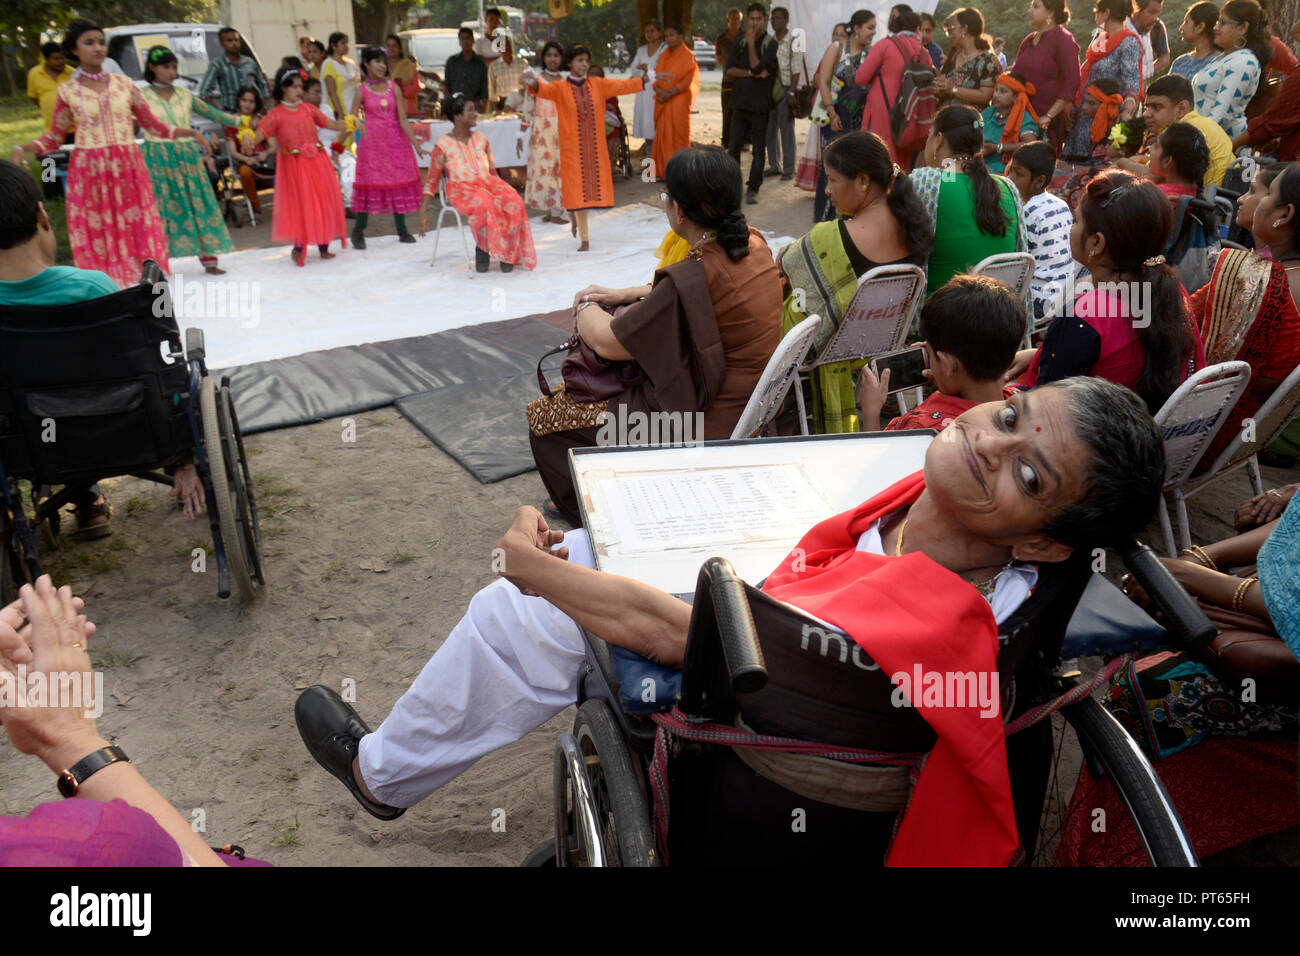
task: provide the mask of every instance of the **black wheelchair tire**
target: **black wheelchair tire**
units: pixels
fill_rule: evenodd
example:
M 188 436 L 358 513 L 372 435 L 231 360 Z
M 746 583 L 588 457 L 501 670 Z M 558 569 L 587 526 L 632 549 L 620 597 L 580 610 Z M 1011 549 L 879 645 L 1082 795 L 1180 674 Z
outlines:
M 233 498 L 236 506 L 235 516 L 244 550 L 244 556 L 254 583 L 265 586 L 265 579 L 260 530 L 252 481 L 232 395 L 228 385 L 223 384 L 219 391 L 219 426 L 224 441 L 223 450 L 231 473 Z
M 1102 705 L 1090 697 L 1061 709 L 1062 715 L 1074 730 L 1086 755 L 1095 757 L 1112 780 L 1144 845 L 1151 865 L 1159 867 L 1196 867 L 1198 862 L 1172 801 L 1134 740 Z
M 607 846 L 608 854 L 627 867 L 651 867 L 659 865 L 651 816 L 642 781 L 644 773 L 639 762 L 628 748 L 616 719 L 605 700 L 591 699 L 581 704 L 575 721 L 573 734 L 582 753 L 589 758 L 597 756 L 600 773 L 591 780 L 599 802 L 603 799 L 612 818 L 614 847 Z
M 520 868 L 553 868 L 557 867 L 556 856 L 556 847 L 555 838 L 551 837 L 533 849 L 520 864 Z
M 205 450 L 215 501 L 208 504 L 215 508 L 228 569 L 242 600 L 251 601 L 254 592 L 235 516 L 235 497 L 230 485 L 228 467 L 219 425 L 215 382 L 208 376 L 204 376 L 199 384 L 200 416 Z

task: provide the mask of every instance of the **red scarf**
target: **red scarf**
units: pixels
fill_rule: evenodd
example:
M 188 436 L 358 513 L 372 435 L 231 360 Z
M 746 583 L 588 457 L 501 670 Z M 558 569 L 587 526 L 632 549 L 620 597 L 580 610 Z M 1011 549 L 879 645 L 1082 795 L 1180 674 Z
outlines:
M 1140 36 L 1133 30 L 1127 27 L 1113 36 L 1107 36 L 1105 40 L 1102 39 L 1103 33 L 1099 33 L 1090 43 L 1085 52 L 1085 59 L 1081 69 L 1080 88 L 1078 103 L 1081 104 L 1083 93 L 1088 87 L 1091 70 L 1094 64 L 1114 52 L 1126 37 L 1132 36 L 1141 43 Z M 1138 100 L 1144 97 L 1144 80 L 1139 66 Z
M 1027 81 L 1022 84 L 1008 73 L 1003 73 L 996 82 L 1018 94 L 1010 110 L 1002 134 L 1001 141 L 1003 145 L 1018 143 L 1020 139 L 1020 130 L 1025 112 L 1028 111 L 1034 122 L 1041 126 L 1041 121 L 1030 101 L 1030 97 L 1036 94 L 1035 84 Z
M 990 673 L 997 670 L 997 626 L 988 602 L 971 585 L 919 552 L 889 558 L 856 550 L 858 538 L 874 521 L 916 501 L 925 489 L 923 472 L 916 472 L 852 510 L 823 521 L 811 529 L 764 584 L 764 591 L 844 629 L 888 675 L 961 672 Z M 1011 796 L 1003 725 L 1000 717 L 981 717 L 979 705 L 970 701 L 966 707 L 922 707 L 920 688 L 911 688 L 912 703 L 939 737 L 923 767 L 886 862 L 890 865 L 1008 865 L 1019 846 Z
M 1104 94 L 1095 84 L 1086 88 L 1086 93 L 1098 101 L 1099 107 L 1093 118 L 1090 134 L 1091 141 L 1095 144 L 1099 144 L 1106 139 L 1110 129 L 1117 120 L 1123 101 L 1122 94 Z

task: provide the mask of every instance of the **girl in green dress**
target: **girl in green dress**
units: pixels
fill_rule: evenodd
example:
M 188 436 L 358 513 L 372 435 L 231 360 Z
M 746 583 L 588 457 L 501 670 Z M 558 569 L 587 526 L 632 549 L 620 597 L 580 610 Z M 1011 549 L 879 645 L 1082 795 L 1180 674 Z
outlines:
M 142 151 L 152 179 L 158 209 L 168 237 L 168 253 L 171 258 L 198 255 L 208 274 L 219 275 L 225 272 L 217 266 L 217 254 L 234 249 L 210 180 L 200 161 L 199 149 L 194 142 L 182 140 L 161 140 L 146 131 Z M 178 70 L 177 57 L 166 46 L 155 46 L 148 51 L 144 72 L 151 85 L 142 92 L 152 110 L 168 124 L 182 128 L 189 128 L 192 112 L 229 127 L 238 125 L 238 119 L 220 111 L 192 95 L 188 89 L 173 86 Z M 209 150 L 205 140 L 200 140 L 204 154 Z

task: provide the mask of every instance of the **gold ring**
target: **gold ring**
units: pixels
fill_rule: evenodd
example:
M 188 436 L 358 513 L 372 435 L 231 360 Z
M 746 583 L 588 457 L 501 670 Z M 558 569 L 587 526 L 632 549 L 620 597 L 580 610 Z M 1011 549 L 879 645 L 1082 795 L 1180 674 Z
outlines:
M 80 642 L 76 642 L 71 645 L 71 646 L 75 648 L 82 648 L 84 645 Z

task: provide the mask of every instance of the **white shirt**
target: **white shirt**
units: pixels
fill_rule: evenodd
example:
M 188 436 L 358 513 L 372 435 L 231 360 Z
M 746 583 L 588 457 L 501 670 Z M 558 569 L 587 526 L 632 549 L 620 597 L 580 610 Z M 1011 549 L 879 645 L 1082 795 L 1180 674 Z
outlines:
M 1031 290 L 1035 301 L 1049 303 L 1054 299 L 1050 285 L 1056 283 L 1058 289 L 1063 288 L 1074 268 L 1070 245 L 1070 232 L 1073 225 L 1073 215 L 1067 203 L 1058 197 L 1046 191 L 1033 197 L 1023 205 L 1026 237 L 1026 251 L 1035 258 L 1035 271 L 1031 281 Z

